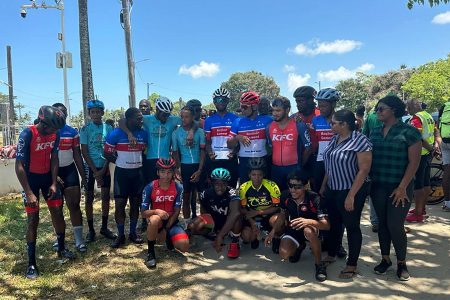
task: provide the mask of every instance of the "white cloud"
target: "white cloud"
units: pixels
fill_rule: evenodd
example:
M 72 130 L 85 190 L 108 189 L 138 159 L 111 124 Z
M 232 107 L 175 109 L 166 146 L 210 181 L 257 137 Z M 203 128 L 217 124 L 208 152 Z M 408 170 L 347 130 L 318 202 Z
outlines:
M 450 23 L 450 11 L 446 11 L 448 12 L 442 13 L 437 15 L 433 18 L 432 23 L 436 24 L 440 24 L 441 25 Z
M 306 85 L 311 77 L 308 73 L 302 76 L 301 74 L 291 73 L 289 73 L 288 76 L 288 83 L 287 81 L 288 86 L 288 90 L 291 92 L 295 91 L 295 89 L 301 86 Z
M 184 75 L 188 75 L 194 78 L 195 79 L 202 77 L 212 77 L 216 75 L 220 70 L 220 68 L 219 64 L 214 63 L 210 63 L 203 61 L 202 61 L 198 64 L 190 66 L 182 65 L 179 69 L 179 74 Z
M 358 49 L 362 46 L 362 42 L 353 40 L 337 40 L 330 42 L 321 42 L 318 40 L 312 40 L 305 44 L 300 44 L 296 45 L 294 49 L 288 49 L 288 52 L 293 52 L 294 54 L 308 56 L 315 56 L 321 54 L 328 54 L 332 53 L 341 54 L 349 52 Z
M 294 72 L 296 68 L 294 67 L 296 66 L 290 65 L 285 64 L 283 67 L 283 72 L 288 73 Z
M 357 72 L 362 72 L 364 73 L 370 71 L 375 68 L 374 64 L 366 63 L 352 70 L 346 68 L 342 66 L 341 65 L 338 69 L 325 71 L 319 71 L 317 75 L 318 80 L 323 81 L 334 82 L 351 78 L 355 77 Z

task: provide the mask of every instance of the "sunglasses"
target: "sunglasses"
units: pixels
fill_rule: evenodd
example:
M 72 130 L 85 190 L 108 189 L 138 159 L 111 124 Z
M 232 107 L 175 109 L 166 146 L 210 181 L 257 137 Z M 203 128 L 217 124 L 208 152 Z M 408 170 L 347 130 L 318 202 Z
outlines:
M 228 98 L 217 97 L 213 99 L 213 102 L 216 103 L 223 103 L 228 102 Z
M 291 189 L 303 189 L 304 187 L 304 185 L 302 184 L 294 184 L 288 183 L 288 187 Z
M 389 107 L 385 107 L 379 106 L 374 110 L 377 112 L 383 112 L 385 110 L 389 109 Z

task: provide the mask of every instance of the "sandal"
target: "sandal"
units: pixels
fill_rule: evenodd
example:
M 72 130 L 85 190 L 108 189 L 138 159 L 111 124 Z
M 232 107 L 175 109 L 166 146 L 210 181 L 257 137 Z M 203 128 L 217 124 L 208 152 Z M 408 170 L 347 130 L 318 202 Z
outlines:
M 342 270 L 339 275 L 339 278 L 344 279 L 350 279 L 356 276 L 358 273 L 355 268 L 355 270 L 351 271 L 352 270 Z
M 76 249 L 81 253 L 85 253 L 87 251 L 87 247 L 84 243 L 82 243 L 78 245 L 77 244 Z

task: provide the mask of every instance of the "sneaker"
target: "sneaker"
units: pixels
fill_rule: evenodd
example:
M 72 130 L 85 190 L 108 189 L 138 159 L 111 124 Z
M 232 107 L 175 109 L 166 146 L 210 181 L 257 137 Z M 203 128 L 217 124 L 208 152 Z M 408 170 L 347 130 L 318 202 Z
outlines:
M 406 263 L 398 263 L 397 266 L 397 277 L 402 281 L 407 281 L 410 279 L 410 275 L 407 268 Z
M 227 256 L 230 258 L 238 258 L 240 255 L 240 248 L 239 243 L 233 242 L 232 241 L 229 245 Z
M 101 234 L 105 237 L 112 240 L 116 239 L 117 235 L 107 228 L 101 228 L 100 230 L 100 234 Z
M 271 241 L 272 247 L 272 249 L 273 253 L 278 254 L 279 254 L 279 249 L 281 241 L 281 239 L 279 238 L 272 238 L 272 243 Z
M 424 222 L 424 218 L 423 215 L 421 215 L 409 214 L 411 215 L 407 215 L 406 220 L 407 222 L 412 223 L 422 223 Z
M 96 232 L 94 231 L 89 231 L 86 236 L 86 243 L 90 243 L 95 241 L 96 239 Z
M 415 207 L 414 209 L 410 209 L 408 212 L 408 215 L 415 215 L 416 213 Z M 426 209 L 424 209 L 422 215 L 424 215 L 425 217 L 426 213 Z
M 57 252 L 59 247 L 58 246 L 58 241 L 55 241 L 52 246 L 53 251 L 56 252 Z
M 448 206 L 444 204 L 442 207 L 442 210 L 446 212 L 450 212 L 450 207 L 448 207 Z
M 305 249 L 306 245 L 307 244 L 303 243 L 296 249 L 295 254 L 289 257 L 289 262 L 294 263 L 298 262 L 304 249 Z
M 257 239 L 253 240 L 255 241 L 251 241 L 251 249 L 257 249 L 259 246 L 259 240 Z
M 145 263 L 146 266 L 151 269 L 156 268 L 156 261 L 155 254 L 153 253 L 148 253 L 146 262 Z
M 338 258 L 345 258 L 347 256 L 347 252 L 343 246 L 341 245 L 336 254 Z
M 35 265 L 31 265 L 27 267 L 26 278 L 29 279 L 37 279 L 37 278 L 39 274 L 37 267 Z
M 374 268 L 374 272 L 379 275 L 381 275 L 385 274 L 388 268 L 392 266 L 392 261 L 388 262 L 383 258 L 380 264 L 379 264 Z
M 112 242 L 111 247 L 114 248 L 118 248 L 122 245 L 125 245 L 125 235 L 120 235 Z
M 129 237 L 129 239 L 132 243 L 137 244 L 143 244 L 144 241 L 143 240 L 139 235 L 135 234 L 130 234 Z
M 76 258 L 76 254 L 67 249 L 65 249 L 61 251 L 58 251 L 58 258 L 61 259 L 69 259 L 71 260 Z
M 326 280 L 327 278 L 327 274 L 325 265 L 321 263 L 322 264 L 317 265 L 317 264 L 315 265 L 316 271 L 315 276 L 316 280 L 322 282 Z
M 378 231 L 378 224 L 373 224 L 372 227 L 372 232 L 377 233 Z

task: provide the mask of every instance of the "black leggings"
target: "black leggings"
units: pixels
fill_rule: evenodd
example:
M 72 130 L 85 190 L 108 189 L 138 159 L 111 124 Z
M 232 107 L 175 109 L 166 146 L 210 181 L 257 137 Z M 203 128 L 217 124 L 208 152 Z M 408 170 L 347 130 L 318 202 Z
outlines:
M 348 249 L 349 249 L 347 263 L 348 266 L 357 266 L 357 262 L 359 257 L 362 243 L 362 235 L 360 227 L 360 223 L 361 215 L 368 192 L 368 183 L 364 183 L 356 195 L 354 201 L 354 211 L 347 211 L 343 205 L 348 194 L 349 190 L 331 190 L 327 189 L 325 196 L 330 224 L 330 228 L 328 240 L 328 256 L 335 257 L 339 245 L 342 241 L 342 226 L 344 225 L 347 231 Z
M 406 192 L 410 201 L 406 203 L 404 207 L 400 204 L 399 206 L 395 207 L 390 196 L 394 189 L 398 187 L 398 184 L 387 184 L 373 183 L 371 189 L 371 198 L 379 221 L 378 228 L 378 235 L 381 253 L 381 255 L 390 255 L 391 241 L 394 247 L 398 261 L 403 261 L 406 259 L 407 245 L 407 238 L 404 229 L 404 222 L 412 202 L 410 202 L 413 198 L 413 192 L 414 186 L 413 181 L 408 185 Z

